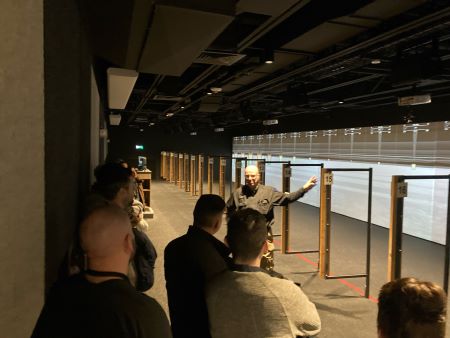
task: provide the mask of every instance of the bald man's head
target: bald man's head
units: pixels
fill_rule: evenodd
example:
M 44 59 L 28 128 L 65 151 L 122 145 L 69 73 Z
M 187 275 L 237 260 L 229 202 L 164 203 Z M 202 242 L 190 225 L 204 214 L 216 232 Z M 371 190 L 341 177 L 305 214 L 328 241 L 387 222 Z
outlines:
M 82 247 L 89 259 L 105 259 L 117 257 L 118 255 L 127 256 L 131 256 L 133 252 L 133 236 L 131 224 L 127 213 L 117 206 L 113 205 L 107 205 L 93 211 L 85 218 L 80 227 L 80 239 Z
M 245 168 L 245 183 L 249 188 L 253 190 L 256 189 L 259 183 L 260 179 L 260 175 L 258 167 L 254 165 L 250 165 Z

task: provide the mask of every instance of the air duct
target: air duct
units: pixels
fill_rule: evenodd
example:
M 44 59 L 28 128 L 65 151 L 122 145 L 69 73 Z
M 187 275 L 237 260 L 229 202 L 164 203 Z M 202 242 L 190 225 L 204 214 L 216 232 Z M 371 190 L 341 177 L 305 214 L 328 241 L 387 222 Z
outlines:
M 111 109 L 125 109 L 127 103 L 132 91 L 136 81 L 138 77 L 138 73 L 133 70 L 124 69 L 120 68 L 108 68 L 107 73 L 108 97 L 108 107 Z
M 230 10 L 218 12 L 211 12 L 190 8 L 173 6 L 162 4 L 156 4 L 153 18 L 138 66 L 140 72 L 173 76 L 180 76 L 217 37 L 226 27 L 233 20 L 234 16 L 230 14 Z M 234 9 L 234 2 L 230 2 L 232 5 Z
M 109 119 L 110 125 L 115 126 L 116 126 L 120 125 L 121 119 L 121 115 L 119 114 L 111 114 L 110 116 L 109 114 Z

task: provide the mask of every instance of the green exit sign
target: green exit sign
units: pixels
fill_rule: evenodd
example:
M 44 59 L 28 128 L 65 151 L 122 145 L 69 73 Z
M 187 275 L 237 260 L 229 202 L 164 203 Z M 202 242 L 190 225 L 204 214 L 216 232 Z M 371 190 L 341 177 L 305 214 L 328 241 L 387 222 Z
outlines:
M 144 146 L 142 145 L 135 145 L 135 149 L 138 150 L 144 150 Z

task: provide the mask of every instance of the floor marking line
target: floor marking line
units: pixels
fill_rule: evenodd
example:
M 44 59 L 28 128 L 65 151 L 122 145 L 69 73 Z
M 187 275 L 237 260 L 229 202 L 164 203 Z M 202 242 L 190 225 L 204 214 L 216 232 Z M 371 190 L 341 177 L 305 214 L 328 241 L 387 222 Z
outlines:
M 346 286 L 354 291 L 359 294 L 359 295 L 364 297 L 364 292 L 361 288 L 350 282 L 344 279 L 337 279 L 340 283 Z M 296 253 L 295 256 L 300 259 L 312 266 L 316 268 L 318 267 L 318 264 L 312 261 L 306 257 L 299 253 Z M 374 303 L 378 303 L 378 299 L 377 298 L 370 295 L 369 296 L 368 300 L 369 300 Z M 275 242 L 279 247 L 282 243 L 278 240 L 273 240 L 274 244 Z

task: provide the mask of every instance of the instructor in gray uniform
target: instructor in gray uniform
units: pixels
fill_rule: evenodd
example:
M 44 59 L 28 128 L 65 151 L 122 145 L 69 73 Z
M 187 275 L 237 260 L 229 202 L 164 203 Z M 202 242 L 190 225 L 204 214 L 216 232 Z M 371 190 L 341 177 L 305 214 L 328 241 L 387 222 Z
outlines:
M 261 261 L 261 267 L 269 271 L 273 271 L 274 265 L 274 250 L 272 228 L 274 221 L 274 214 L 273 209 L 274 205 L 284 206 L 301 198 L 304 194 L 315 186 L 317 182 L 317 178 L 313 175 L 299 190 L 289 193 L 277 192 L 273 187 L 259 184 L 260 179 L 260 175 L 258 167 L 254 165 L 246 166 L 245 173 L 245 185 L 238 188 L 234 191 L 227 203 L 227 209 L 228 219 L 237 210 L 246 208 L 250 208 L 258 211 L 265 216 L 267 225 L 269 247 L 267 252 L 263 257 Z

